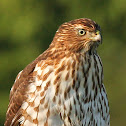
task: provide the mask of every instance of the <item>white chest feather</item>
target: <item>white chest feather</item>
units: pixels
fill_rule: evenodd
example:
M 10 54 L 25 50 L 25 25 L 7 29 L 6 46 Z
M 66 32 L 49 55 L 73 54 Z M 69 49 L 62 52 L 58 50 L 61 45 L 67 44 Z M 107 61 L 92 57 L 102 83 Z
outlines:
M 104 86 L 102 82 L 103 76 L 102 64 L 98 56 L 94 55 L 89 58 L 90 59 L 81 57 L 78 59 L 71 57 L 62 59 L 58 64 L 53 65 L 49 65 L 45 62 L 39 63 L 34 70 L 35 74 L 35 81 L 29 85 L 29 92 L 27 92 L 28 97 L 27 101 L 24 102 L 22 106 L 23 115 L 20 119 L 22 125 L 27 126 L 96 126 L 94 125 L 101 126 L 109 126 L 110 117 L 109 116 L 109 111 L 108 102 Z

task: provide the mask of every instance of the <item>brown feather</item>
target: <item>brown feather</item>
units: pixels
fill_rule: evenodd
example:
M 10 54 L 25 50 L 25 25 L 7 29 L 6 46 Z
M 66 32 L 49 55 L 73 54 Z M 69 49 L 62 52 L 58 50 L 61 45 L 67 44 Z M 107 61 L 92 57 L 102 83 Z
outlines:
M 21 107 L 23 103 L 23 102 L 27 100 L 27 93 L 29 84 L 35 81 L 34 78 L 36 76 L 36 72 L 35 74 L 34 70 L 37 64 L 39 64 L 39 62 L 47 61 L 47 63 L 46 65 L 50 64 L 50 62 L 48 61 L 53 61 L 51 64 L 55 64 L 54 67 L 55 68 L 61 59 L 65 57 L 68 57 L 73 54 L 79 53 L 85 48 L 85 42 L 88 42 L 89 40 L 88 36 L 78 36 L 76 27 L 81 26 L 85 29 L 84 30 L 91 32 L 96 32 L 96 30 L 100 30 L 100 27 L 93 21 L 89 19 L 78 19 L 62 24 L 59 28 L 54 37 L 52 42 L 47 50 L 39 56 L 31 63 L 25 67 L 23 71 L 19 73 L 16 79 L 11 91 L 10 92 L 10 100 L 7 113 L 6 114 L 6 120 L 4 125 L 7 126 L 15 126 L 20 125 L 19 122 L 20 117 L 22 116 L 22 112 Z M 63 65 L 58 69 L 57 69 L 56 73 L 58 73 L 63 70 L 65 69 L 65 65 Z M 50 72 L 46 74 L 42 77 L 44 82 L 47 78 L 51 72 L 50 70 Z M 60 76 L 57 76 L 57 78 L 55 78 L 55 83 L 60 80 Z M 56 88 L 57 90 L 56 95 L 58 95 L 58 88 L 59 90 L 58 84 Z M 69 76 L 67 74 L 66 79 L 67 81 L 69 77 Z M 38 92 L 40 88 L 41 87 L 37 87 Z M 75 66 L 75 64 L 73 64 L 73 69 Z M 65 96 L 66 98 L 67 93 L 67 91 Z M 72 75 L 74 75 L 74 70 Z M 44 89 L 47 90 L 47 87 Z M 43 102 L 42 100 L 41 103 Z M 37 119 L 36 122 L 37 124 Z

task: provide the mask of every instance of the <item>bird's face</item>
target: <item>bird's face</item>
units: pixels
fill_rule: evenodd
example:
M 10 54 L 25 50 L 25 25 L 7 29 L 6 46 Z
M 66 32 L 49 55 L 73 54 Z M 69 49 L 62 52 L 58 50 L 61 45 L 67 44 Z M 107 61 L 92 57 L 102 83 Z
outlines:
M 54 38 L 54 42 L 57 42 L 55 43 L 58 48 L 63 48 L 76 52 L 81 52 L 94 51 L 97 46 L 101 43 L 101 36 L 100 27 L 93 21 L 89 19 L 81 18 L 83 19 L 78 19 L 62 24 L 59 28 Z

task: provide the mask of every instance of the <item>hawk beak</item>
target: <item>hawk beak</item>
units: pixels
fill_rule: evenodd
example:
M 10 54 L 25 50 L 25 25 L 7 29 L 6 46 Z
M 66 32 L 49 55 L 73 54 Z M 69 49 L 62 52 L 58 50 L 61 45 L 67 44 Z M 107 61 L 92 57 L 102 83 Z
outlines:
M 90 39 L 92 40 L 90 41 L 102 43 L 102 38 L 100 32 L 101 31 L 96 31 L 96 33 L 92 33 L 92 37 Z

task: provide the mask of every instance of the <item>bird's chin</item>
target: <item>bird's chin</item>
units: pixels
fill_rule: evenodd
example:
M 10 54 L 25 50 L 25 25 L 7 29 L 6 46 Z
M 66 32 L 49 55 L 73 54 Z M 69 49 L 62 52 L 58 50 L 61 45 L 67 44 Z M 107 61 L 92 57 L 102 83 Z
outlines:
M 96 52 L 97 48 L 99 45 L 100 43 L 101 45 L 101 40 L 97 40 L 99 41 L 91 41 L 87 43 L 86 44 L 82 50 L 81 49 L 81 53 L 84 53 L 89 52 L 91 54 Z
M 89 49 L 90 47 L 89 52 L 91 53 L 95 53 L 97 51 L 97 47 L 102 43 L 101 39 L 100 39 L 96 41 L 91 41 L 89 47 L 90 45 Z

